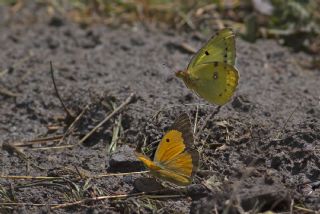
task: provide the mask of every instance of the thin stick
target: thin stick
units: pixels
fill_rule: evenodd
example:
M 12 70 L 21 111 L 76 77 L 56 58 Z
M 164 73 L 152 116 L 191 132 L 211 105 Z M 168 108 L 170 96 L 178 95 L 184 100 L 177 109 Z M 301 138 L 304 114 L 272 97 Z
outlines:
M 54 76 L 54 72 L 52 64 L 52 61 L 50 61 L 50 71 L 52 79 L 52 80 L 56 94 L 62 106 L 67 114 L 70 118 L 74 118 L 73 114 L 71 114 L 71 113 L 67 108 L 62 100 L 62 99 L 59 93 L 56 85 Z
M 114 176 L 123 176 L 127 175 L 140 174 L 148 173 L 150 171 L 140 171 L 138 172 L 119 173 L 112 173 L 102 174 L 95 176 L 91 177 L 96 179 L 99 178 Z
M 46 150 L 61 149 L 72 148 L 75 146 L 73 145 L 62 145 L 60 146 L 43 147 L 40 147 L 28 149 L 29 150 L 35 151 L 40 150 L 44 151 Z
M 49 206 L 53 209 L 57 209 L 66 208 L 72 206 L 83 204 L 85 203 L 98 201 L 110 199 L 124 199 L 130 197 L 142 196 L 144 195 L 149 197 L 158 198 L 174 198 L 183 197 L 183 195 L 166 195 L 156 196 L 148 195 L 146 195 L 151 193 L 148 193 L 142 192 L 140 193 L 127 194 L 108 196 L 101 196 L 93 198 L 88 198 L 81 200 L 73 202 L 60 204 L 54 203 L 11 203 L 0 203 L 0 206 Z
M 289 116 L 283 125 L 283 126 L 279 132 L 278 133 L 276 137 L 275 138 L 275 139 L 279 139 L 279 138 L 281 135 L 283 131 L 284 130 L 288 123 L 291 119 L 293 115 L 296 111 L 299 105 L 298 104 L 290 114 Z
M 55 177 L 37 176 L 16 176 L 4 175 L 0 175 L 0 179 L 4 179 L 21 180 L 25 179 L 40 180 L 49 180 L 64 179 L 64 177 Z M 94 176 L 90 176 L 90 178 L 95 179 L 97 179 L 106 177 L 117 176 L 123 176 L 137 174 L 142 174 L 150 172 L 148 171 L 137 171 L 139 172 L 135 172 L 119 173 L 112 173 L 102 174 Z
M 316 214 L 317 212 L 313 210 L 302 207 L 296 206 L 295 204 L 294 208 L 308 213 L 312 213 Z
M 46 204 L 43 204 L 39 203 L 41 204 L 29 203 L 12 203 L 8 202 L 10 203 L 0 203 L 0 206 L 56 206 L 60 204 L 48 204 L 50 203 Z
M 222 106 L 218 106 L 215 110 L 216 111 L 214 111 L 207 117 L 202 125 L 195 136 L 195 139 L 197 139 L 201 133 L 201 132 L 205 127 L 207 124 L 209 120 L 210 119 L 219 113 Z
M 199 104 L 198 106 L 197 104 L 196 109 L 196 114 L 194 123 L 194 127 L 193 134 L 197 133 L 196 132 L 198 120 Z
M 25 179 L 40 180 L 49 180 L 64 179 L 61 177 L 54 177 L 38 176 L 7 176 L 1 175 L 0 178 L 5 179 L 20 180 Z
M 77 201 L 74 202 L 57 205 L 52 207 L 52 209 L 59 209 L 68 207 L 85 203 L 92 202 L 109 199 L 124 199 L 129 197 L 144 196 L 159 198 L 172 198 L 183 197 L 183 195 L 164 195 L 160 196 L 146 195 L 152 193 L 152 192 L 147 192 L 149 193 L 143 192 L 140 193 L 126 194 L 110 196 L 101 196 L 93 198 L 89 198 Z M 153 191 L 154 194 L 155 193 L 160 191 Z
M 118 107 L 102 121 L 87 134 L 79 141 L 78 145 L 82 144 L 85 140 L 86 140 L 100 127 L 105 123 L 111 118 L 124 108 L 127 105 L 132 102 L 135 95 L 134 93 L 131 93 L 129 97 Z
M 119 136 L 120 131 L 122 127 L 121 124 L 122 116 L 123 115 L 119 114 L 118 118 L 115 122 L 115 125 L 113 129 L 112 139 L 107 151 L 108 155 L 109 154 L 115 151 L 116 149 L 117 143 Z
M 59 145 L 63 142 L 66 136 L 70 133 L 72 129 L 75 125 L 80 119 L 88 109 L 89 107 L 89 105 L 86 105 L 86 106 L 82 111 L 74 120 L 70 125 L 60 140 L 58 144 Z
M 130 197 L 139 196 L 145 195 L 146 193 L 144 192 L 140 192 L 142 193 L 126 194 L 110 196 L 101 196 L 93 198 L 89 198 L 73 202 L 61 204 L 59 205 L 53 206 L 52 209 L 59 209 L 68 207 L 81 204 L 90 202 L 103 200 L 110 199 L 122 199 Z
M 12 92 L 9 90 L 5 88 L 0 88 L 0 94 L 11 97 L 16 97 L 20 95 L 17 93 Z
M 26 146 L 30 146 L 30 145 L 46 143 L 48 141 L 52 141 L 57 140 L 62 138 L 62 135 L 56 135 L 58 136 L 53 136 L 44 138 L 40 138 L 32 140 L 20 142 L 14 143 L 12 144 L 15 146 L 21 147 Z
M 8 151 L 10 153 L 16 153 L 17 156 L 22 160 L 26 162 L 26 163 L 28 167 L 30 162 L 33 167 L 34 167 L 41 170 L 46 170 L 46 169 L 36 165 L 37 164 L 33 163 L 33 159 L 29 157 L 24 153 L 22 149 L 14 145 L 8 144 L 9 143 L 5 143 L 2 145 L 2 149 Z

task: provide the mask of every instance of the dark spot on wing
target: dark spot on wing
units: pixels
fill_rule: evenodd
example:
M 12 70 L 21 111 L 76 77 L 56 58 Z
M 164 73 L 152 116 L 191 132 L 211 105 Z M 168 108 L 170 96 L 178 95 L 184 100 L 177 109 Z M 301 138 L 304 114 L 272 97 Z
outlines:
M 207 55 L 210 55 L 208 51 L 205 51 L 206 56 Z
M 167 137 L 166 142 L 170 142 L 170 141 Z
M 220 93 L 219 95 L 221 98 L 222 94 L 222 93 Z
M 218 62 L 214 62 L 214 67 L 217 67 L 218 66 Z
M 215 71 L 213 75 L 213 79 L 218 79 L 218 72 Z

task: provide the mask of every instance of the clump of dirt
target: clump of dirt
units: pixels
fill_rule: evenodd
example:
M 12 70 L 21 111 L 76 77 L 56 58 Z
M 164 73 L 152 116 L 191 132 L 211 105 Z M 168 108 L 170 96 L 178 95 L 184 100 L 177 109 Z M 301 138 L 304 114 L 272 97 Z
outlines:
M 25 211 L 29 213 L 49 210 L 51 206 L 33 206 L 29 204 L 60 204 L 105 195 L 119 195 L 116 200 L 85 201 L 81 206 L 67 206 L 68 212 L 77 212 L 81 209 L 101 211 L 130 212 L 139 210 L 145 212 L 156 209 L 179 212 L 210 213 L 214 210 L 236 212 L 252 210 L 261 211 L 272 210 L 282 212 L 292 209 L 292 201 L 298 213 L 300 207 L 319 211 L 320 188 L 315 184 L 320 178 L 320 162 L 319 147 L 320 137 L 319 70 L 310 70 L 302 66 L 299 62 L 311 61 L 311 56 L 292 52 L 270 40 L 261 40 L 253 45 L 237 39 L 237 67 L 240 72 L 240 82 L 233 101 L 222 107 L 221 111 L 201 130 L 195 143 L 201 154 L 201 166 L 192 186 L 188 187 L 184 195 L 164 193 L 151 197 L 136 195 L 128 198 L 120 195 L 140 193 L 134 184 L 137 179 L 144 178 L 144 174 L 128 174 L 98 177 L 107 172 L 125 172 L 140 171 L 144 168 L 135 158 L 133 152 L 135 147 L 145 140 L 147 145 L 155 145 L 180 112 L 188 112 L 193 122 L 197 112 L 200 119 L 198 128 L 216 108 L 198 98 L 174 75 L 174 71 L 185 68 L 191 56 L 177 47 L 184 41 L 198 48 L 203 42 L 188 34 L 159 30 L 139 25 L 114 29 L 101 25 L 84 28 L 57 17 L 47 17 L 41 8 L 29 7 L 18 16 L 1 23 L 0 34 L 0 86 L 0 142 L 3 148 L 0 153 L 1 162 L 0 203 L 11 202 L 28 204 L 12 205 L 0 205 L 2 211 Z M 57 86 L 67 107 L 76 115 L 86 109 L 83 115 L 75 125 L 72 133 L 62 141 L 49 141 L 45 144 L 35 143 L 6 149 L 6 145 L 17 145 L 23 141 L 43 137 L 63 135 L 70 124 L 54 91 L 50 74 L 49 60 L 53 62 Z M 133 92 L 136 99 L 105 124 L 82 145 L 76 145 L 82 137 L 123 102 Z M 55 176 L 69 175 L 62 180 L 53 181 L 15 180 L 8 175 Z M 69 147 L 44 150 L 45 146 L 65 146 Z M 5 18 L 9 9 L 0 8 Z M 87 179 L 93 175 L 97 176 L 92 179 Z

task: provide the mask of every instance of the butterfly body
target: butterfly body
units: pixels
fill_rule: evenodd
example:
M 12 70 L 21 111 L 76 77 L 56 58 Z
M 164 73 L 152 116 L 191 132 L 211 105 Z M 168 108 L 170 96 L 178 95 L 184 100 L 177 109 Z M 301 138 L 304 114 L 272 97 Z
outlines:
M 231 29 L 226 28 L 220 31 L 216 36 L 209 40 L 207 44 L 202 47 L 192 59 L 185 71 L 177 71 L 176 76 L 182 79 L 188 87 L 201 97 L 213 104 L 222 105 L 228 102 L 231 98 L 237 86 L 239 77 L 238 72 L 234 66 L 236 57 L 235 52 L 235 42 L 234 35 Z
M 199 159 L 199 155 L 196 150 L 192 148 L 193 138 L 191 131 L 191 126 L 189 118 L 186 114 L 181 114 L 175 122 L 170 130 L 164 136 L 159 144 L 154 157 L 153 161 L 148 157 L 139 152 L 136 152 L 136 155 L 144 164 L 150 171 L 152 175 L 156 177 L 182 186 L 190 184 L 192 182 L 192 178 L 196 171 L 198 167 Z

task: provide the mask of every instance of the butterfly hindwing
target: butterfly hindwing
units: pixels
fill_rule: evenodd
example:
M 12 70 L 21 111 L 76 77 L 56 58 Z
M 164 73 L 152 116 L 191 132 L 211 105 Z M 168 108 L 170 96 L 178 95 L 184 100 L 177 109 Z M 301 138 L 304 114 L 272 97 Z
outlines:
M 226 28 L 221 30 L 206 43 L 195 55 L 192 59 L 188 66 L 187 70 L 191 69 L 196 66 L 204 63 L 215 62 L 223 62 L 230 65 L 234 66 L 235 62 L 236 55 L 235 46 L 235 38 L 234 34 L 232 30 L 228 28 Z
M 219 105 L 222 105 L 228 102 L 232 96 L 237 86 L 239 77 L 238 71 L 232 66 L 228 64 L 221 62 L 214 62 L 202 64 L 197 66 L 192 69 L 192 75 L 190 75 L 191 82 L 186 82 L 187 86 L 192 89 L 201 97 L 212 103 Z
M 188 149 L 182 153 L 174 159 L 171 160 L 165 164 L 166 168 L 167 169 L 175 172 L 181 175 L 183 175 L 191 177 L 194 175 L 198 168 L 199 162 L 199 154 L 197 150 L 193 149 Z

